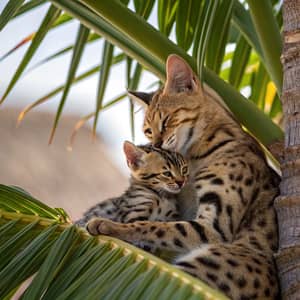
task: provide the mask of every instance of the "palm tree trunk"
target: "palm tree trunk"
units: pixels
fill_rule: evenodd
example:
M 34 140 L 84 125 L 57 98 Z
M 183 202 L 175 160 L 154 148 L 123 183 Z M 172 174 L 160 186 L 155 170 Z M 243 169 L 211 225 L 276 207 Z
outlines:
M 281 194 L 276 200 L 276 207 L 279 225 L 279 251 L 276 256 L 276 260 L 278 268 L 281 285 L 281 290 L 283 299 L 299 299 L 300 295 L 300 0 L 285 0 L 283 5 L 284 35 L 284 47 L 282 57 L 282 62 L 284 69 L 284 80 L 283 85 L 282 100 L 285 124 L 285 144 L 284 157 L 281 165 L 282 171 Z

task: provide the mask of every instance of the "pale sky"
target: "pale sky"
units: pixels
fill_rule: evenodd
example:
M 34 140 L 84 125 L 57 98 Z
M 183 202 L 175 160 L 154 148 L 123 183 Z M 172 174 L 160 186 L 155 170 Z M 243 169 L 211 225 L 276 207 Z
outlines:
M 68 54 L 40 67 L 33 71 L 23 75 L 3 105 L 3 107 L 14 106 L 21 110 L 23 108 L 55 88 L 65 82 L 71 56 Z M 97 130 L 109 148 L 112 159 L 121 170 L 127 173 L 127 169 L 122 151 L 123 140 L 131 140 L 128 103 L 128 98 L 100 115 Z M 0 33 L 0 57 L 12 48 L 25 37 L 36 30 L 43 19 L 49 5 L 45 5 L 11 21 Z M 78 118 L 94 111 L 98 78 L 98 74 L 72 87 L 64 109 L 64 114 L 77 114 Z M 48 33 L 45 39 L 32 59 L 29 67 L 51 54 L 73 43 L 79 23 L 73 20 Z M 28 46 L 28 44 L 0 63 L 0 95 L 2 95 Z M 125 66 L 120 64 L 114 67 L 110 76 L 104 102 L 110 101 L 115 96 L 124 92 L 126 88 L 125 75 Z M 96 41 L 86 47 L 77 74 L 101 62 L 102 41 Z M 143 113 L 140 109 L 136 114 L 136 144 L 147 142 L 141 131 Z M 50 100 L 36 109 L 55 112 L 62 94 Z M 139 89 L 144 91 L 156 78 L 148 73 L 143 76 Z M 0 12 L 6 4 L 7 0 L 0 1 Z M 150 17 L 152 23 L 156 23 L 156 15 Z M 47 143 L 47 135 L 41 143 Z

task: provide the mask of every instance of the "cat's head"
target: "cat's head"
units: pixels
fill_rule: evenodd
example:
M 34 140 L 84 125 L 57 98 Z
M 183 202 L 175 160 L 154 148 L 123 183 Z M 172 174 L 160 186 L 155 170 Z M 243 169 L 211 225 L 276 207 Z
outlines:
M 123 147 L 129 169 L 130 168 L 132 177 L 139 182 L 158 191 L 166 191 L 172 193 L 179 193 L 187 180 L 188 172 L 188 166 L 183 156 L 177 153 L 166 150 L 154 148 L 153 146 L 149 145 L 141 146 L 137 146 L 125 140 Z
M 153 94 L 149 94 L 137 92 L 128 92 L 135 100 L 140 100 L 147 105 L 146 109 L 143 129 L 146 136 L 154 146 L 170 150 L 179 152 L 185 155 L 190 147 L 201 135 L 201 130 L 205 130 L 207 124 L 207 120 L 212 120 L 218 109 L 213 107 L 209 109 L 207 103 L 207 94 L 204 95 L 200 82 L 190 67 L 183 59 L 176 55 L 170 55 L 167 60 L 166 67 L 167 78 L 166 83 L 163 89 Z

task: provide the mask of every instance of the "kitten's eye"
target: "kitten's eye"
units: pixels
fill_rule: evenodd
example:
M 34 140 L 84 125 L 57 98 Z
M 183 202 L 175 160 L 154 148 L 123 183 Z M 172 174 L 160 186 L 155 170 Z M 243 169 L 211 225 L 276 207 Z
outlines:
M 165 175 L 164 176 L 168 177 L 172 177 L 172 176 L 171 172 L 167 171 L 161 174 Z
M 147 128 L 144 132 L 145 135 L 151 135 L 152 133 L 152 132 L 151 128 Z
M 181 171 L 182 175 L 187 175 L 188 171 L 188 167 L 186 166 L 184 166 Z

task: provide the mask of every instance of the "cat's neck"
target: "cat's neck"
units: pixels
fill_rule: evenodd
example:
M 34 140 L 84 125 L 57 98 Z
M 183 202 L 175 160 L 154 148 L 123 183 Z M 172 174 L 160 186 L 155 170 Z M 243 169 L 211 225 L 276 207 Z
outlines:
M 242 129 L 240 125 L 225 112 L 223 112 L 223 117 L 220 118 L 218 113 L 214 118 L 211 113 L 209 117 L 204 116 L 202 117 L 200 116 L 194 130 L 196 132 L 195 136 L 197 137 L 190 146 L 185 155 L 189 159 L 196 156 L 201 157 L 205 157 L 208 153 L 221 146 L 230 142 L 247 140 L 247 137 L 245 140 L 246 133 Z
M 161 189 L 157 190 L 155 188 L 151 187 L 145 183 L 140 181 L 132 176 L 130 178 L 130 186 L 129 188 L 134 186 L 135 187 L 139 186 L 140 187 L 147 190 L 151 193 L 158 195 L 161 198 L 174 198 L 175 196 L 175 194 L 169 192 Z

